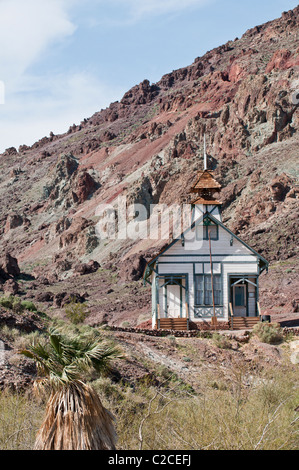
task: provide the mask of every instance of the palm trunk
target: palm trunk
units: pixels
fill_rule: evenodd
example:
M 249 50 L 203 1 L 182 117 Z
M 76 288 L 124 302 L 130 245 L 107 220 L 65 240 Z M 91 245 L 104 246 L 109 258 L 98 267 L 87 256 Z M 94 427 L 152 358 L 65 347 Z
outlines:
M 47 404 L 45 419 L 37 435 L 34 450 L 114 450 L 117 438 L 114 426 L 114 418 L 109 411 L 104 408 L 96 392 L 90 386 L 78 381 L 64 387 L 61 390 L 52 392 Z

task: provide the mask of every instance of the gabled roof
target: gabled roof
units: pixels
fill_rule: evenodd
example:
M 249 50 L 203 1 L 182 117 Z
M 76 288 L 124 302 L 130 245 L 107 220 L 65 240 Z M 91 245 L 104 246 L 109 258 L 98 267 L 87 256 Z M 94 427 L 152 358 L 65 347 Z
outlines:
M 268 268 L 269 262 L 231 231 L 221 222 L 210 214 L 207 211 L 204 215 L 194 222 L 193 221 L 192 225 L 181 234 L 180 237 L 174 240 L 165 247 L 151 260 L 147 264 L 145 268 L 144 275 L 144 281 L 146 282 L 148 278 L 154 270 L 154 266 L 156 262 L 159 258 L 161 256 L 170 248 L 175 244 L 183 239 L 186 233 L 187 233 L 202 222 L 207 218 L 208 218 L 213 222 L 221 227 L 242 244 L 256 256 L 258 257 L 261 262 L 261 272 Z

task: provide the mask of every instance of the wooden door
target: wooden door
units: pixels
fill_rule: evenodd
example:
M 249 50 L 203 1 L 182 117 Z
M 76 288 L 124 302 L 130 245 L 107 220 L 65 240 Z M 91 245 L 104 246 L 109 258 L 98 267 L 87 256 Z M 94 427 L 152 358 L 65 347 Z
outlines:
M 166 310 L 168 319 L 169 318 L 179 318 L 181 313 L 181 286 L 177 284 L 170 284 L 168 285 L 167 286 L 167 306 Z

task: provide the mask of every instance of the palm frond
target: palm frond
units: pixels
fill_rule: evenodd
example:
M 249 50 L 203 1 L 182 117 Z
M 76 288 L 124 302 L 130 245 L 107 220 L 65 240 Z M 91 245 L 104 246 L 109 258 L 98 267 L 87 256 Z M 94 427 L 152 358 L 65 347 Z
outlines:
M 35 388 L 41 391 L 50 391 L 50 396 L 47 404 L 45 419 L 38 433 L 35 446 L 35 450 L 115 450 L 116 436 L 114 425 L 114 419 L 110 412 L 104 408 L 96 392 L 89 386 L 82 382 L 82 372 L 94 368 L 100 372 L 108 369 L 111 360 L 123 357 L 121 351 L 113 345 L 106 342 L 99 336 L 87 339 L 79 336 L 72 337 L 63 335 L 57 330 L 51 329 L 49 333 L 49 341 L 45 346 L 38 344 L 33 345 L 27 350 L 19 351 L 36 362 L 41 377 L 35 381 Z
M 30 347 L 29 350 L 20 352 L 34 360 L 37 364 L 39 375 L 46 377 L 54 388 L 62 386 L 80 379 L 82 373 L 94 368 L 97 372 L 101 373 L 109 370 L 111 361 L 124 357 L 120 349 L 104 340 L 101 336 L 97 335 L 87 340 L 79 336 L 81 335 L 71 336 L 62 335 L 58 329 L 49 329 L 49 342 L 44 346 L 39 343 Z

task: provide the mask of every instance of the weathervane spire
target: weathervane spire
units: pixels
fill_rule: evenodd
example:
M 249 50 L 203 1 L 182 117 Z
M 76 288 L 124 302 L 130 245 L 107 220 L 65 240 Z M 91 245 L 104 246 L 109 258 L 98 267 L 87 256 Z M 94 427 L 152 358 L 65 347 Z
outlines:
M 207 160 L 206 145 L 206 134 L 204 134 L 204 170 L 207 170 L 208 164 Z

